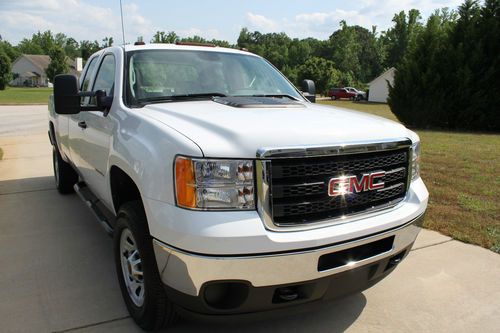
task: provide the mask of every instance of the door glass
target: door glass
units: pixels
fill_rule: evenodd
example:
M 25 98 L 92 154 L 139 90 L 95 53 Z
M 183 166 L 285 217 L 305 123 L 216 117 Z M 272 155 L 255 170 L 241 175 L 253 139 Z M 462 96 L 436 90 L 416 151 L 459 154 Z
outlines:
M 85 73 L 85 75 L 83 78 L 81 88 L 82 91 L 88 91 L 90 90 L 90 86 L 89 86 L 91 78 L 95 68 L 97 61 L 96 62 L 97 57 L 95 57 L 89 60 L 89 64 Z
M 115 74 L 115 59 L 113 55 L 109 54 L 104 57 L 99 68 L 94 84 L 93 91 L 101 90 L 105 91 L 107 96 L 109 96 L 113 93 Z

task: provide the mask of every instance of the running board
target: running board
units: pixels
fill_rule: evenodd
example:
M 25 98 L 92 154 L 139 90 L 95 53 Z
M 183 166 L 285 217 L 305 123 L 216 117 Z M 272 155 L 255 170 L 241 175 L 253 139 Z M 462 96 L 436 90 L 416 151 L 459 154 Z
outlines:
M 113 229 L 109 220 L 106 216 L 104 212 L 98 207 L 100 201 L 91 191 L 88 187 L 85 182 L 79 182 L 74 185 L 74 189 L 78 196 L 82 199 L 104 229 L 109 236 L 113 236 Z

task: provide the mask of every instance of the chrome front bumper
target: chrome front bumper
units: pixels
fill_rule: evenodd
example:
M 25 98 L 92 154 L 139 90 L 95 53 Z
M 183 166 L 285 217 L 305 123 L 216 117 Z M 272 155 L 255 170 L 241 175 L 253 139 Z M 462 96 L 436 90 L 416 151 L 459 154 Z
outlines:
M 208 256 L 190 253 L 173 248 L 155 239 L 153 240 L 153 244 L 160 276 L 164 284 L 182 293 L 193 296 L 198 296 L 204 284 L 213 281 L 248 281 L 253 287 L 260 287 L 301 282 L 317 279 L 329 276 L 379 261 L 397 254 L 411 245 L 417 237 L 423 219 L 422 215 L 398 228 L 356 240 L 319 248 L 300 251 L 293 251 L 284 253 L 241 256 Z M 323 255 L 333 253 L 380 240 L 394 235 L 393 245 L 390 250 L 359 261 L 349 262 L 342 266 L 323 271 L 318 271 L 318 260 Z

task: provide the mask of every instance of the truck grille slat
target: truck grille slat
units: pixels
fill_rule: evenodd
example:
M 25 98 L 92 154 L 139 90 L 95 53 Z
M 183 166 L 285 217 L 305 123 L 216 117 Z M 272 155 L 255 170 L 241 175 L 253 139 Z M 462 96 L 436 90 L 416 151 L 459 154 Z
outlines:
M 368 211 L 377 207 L 393 204 L 405 198 L 408 179 L 409 153 L 408 147 L 396 150 L 346 155 L 340 155 L 323 157 L 293 158 L 272 160 L 270 166 L 270 200 L 273 223 L 278 226 L 289 226 L 302 225 L 328 219 L 332 219 L 351 214 Z M 342 196 L 332 197 L 328 195 L 328 184 L 330 179 L 347 175 L 353 175 L 360 178 L 365 173 L 384 171 L 385 175 L 378 180 L 384 183 L 384 188 L 356 193 L 348 193 Z

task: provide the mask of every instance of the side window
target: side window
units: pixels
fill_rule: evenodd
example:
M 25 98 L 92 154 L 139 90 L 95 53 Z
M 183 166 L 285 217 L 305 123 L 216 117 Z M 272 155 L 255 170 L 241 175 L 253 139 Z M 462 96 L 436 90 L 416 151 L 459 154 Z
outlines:
M 115 74 L 115 59 L 113 55 L 109 54 L 104 57 L 102 61 L 95 79 L 94 84 L 92 91 L 103 90 L 105 91 L 107 96 L 109 96 L 113 93 Z
M 89 60 L 89 64 L 86 71 L 82 81 L 81 87 L 80 87 L 82 91 L 89 91 L 90 89 L 90 87 L 89 86 L 92 75 L 93 72 L 97 63 L 97 58 L 99 57 L 95 57 Z

